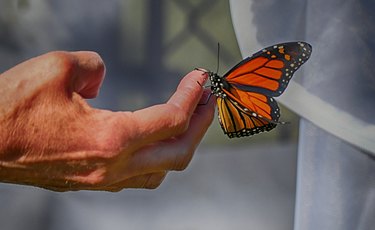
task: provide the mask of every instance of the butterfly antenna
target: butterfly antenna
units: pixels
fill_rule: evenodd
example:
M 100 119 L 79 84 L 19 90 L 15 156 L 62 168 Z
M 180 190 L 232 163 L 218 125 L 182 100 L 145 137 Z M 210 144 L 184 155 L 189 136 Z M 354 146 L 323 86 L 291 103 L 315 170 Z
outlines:
M 217 68 L 216 73 L 220 72 L 219 71 L 219 66 L 220 52 L 220 43 L 218 43 L 217 46 L 218 46 L 217 51 Z

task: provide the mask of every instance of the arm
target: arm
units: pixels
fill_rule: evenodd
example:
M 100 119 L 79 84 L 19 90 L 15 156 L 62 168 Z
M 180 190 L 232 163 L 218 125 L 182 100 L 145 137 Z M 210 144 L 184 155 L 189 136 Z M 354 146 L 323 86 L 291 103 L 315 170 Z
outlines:
M 26 61 L 0 75 L 0 181 L 9 183 L 28 184 L 58 191 L 79 190 L 83 189 L 116 191 L 126 188 L 157 188 L 169 170 L 183 170 L 189 163 L 197 146 L 204 135 L 213 118 L 214 104 L 212 98 L 206 106 L 197 106 L 204 91 L 196 82 L 205 83 L 207 76 L 198 71 L 193 71 L 183 78 L 175 93 L 167 103 L 154 106 L 133 112 L 114 112 L 92 108 L 85 102 L 84 98 L 92 98 L 97 95 L 105 74 L 105 68 L 102 60 L 95 52 L 53 52 Z

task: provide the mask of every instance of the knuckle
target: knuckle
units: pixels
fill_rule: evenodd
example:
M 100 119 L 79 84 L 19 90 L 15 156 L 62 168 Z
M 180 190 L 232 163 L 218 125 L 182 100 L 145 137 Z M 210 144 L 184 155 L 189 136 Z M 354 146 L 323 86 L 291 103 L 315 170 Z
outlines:
M 66 65 L 70 66 L 69 65 L 73 64 L 73 59 L 69 53 L 65 51 L 53 51 L 46 54 L 45 55 L 47 60 L 54 64 L 59 64 L 64 66 Z
M 107 171 L 104 167 L 100 167 L 102 168 L 99 168 L 87 173 L 87 175 L 83 175 L 78 178 L 75 179 L 75 183 L 80 184 L 84 187 L 89 187 L 87 188 L 93 189 L 97 188 L 104 187 L 109 183 L 108 178 Z
M 101 72 L 105 71 L 105 65 L 103 60 L 99 54 L 95 52 L 91 51 L 85 51 L 85 52 L 88 56 L 88 57 L 85 64 L 91 67 L 91 68 Z
M 177 109 L 179 110 L 174 111 L 173 116 L 173 121 L 172 125 L 176 132 L 180 134 L 184 133 L 188 128 L 189 124 L 189 114 L 181 109 Z
M 91 186 L 92 187 L 100 187 L 104 186 L 106 181 L 104 177 L 96 175 L 91 175 L 86 178 L 86 184 Z
M 45 55 L 46 63 L 49 65 L 54 67 L 55 71 L 55 75 L 64 75 L 64 76 L 72 74 L 72 71 L 74 71 L 75 61 L 71 54 L 65 51 L 53 51 L 46 54 Z
M 151 174 L 149 178 L 146 183 L 145 183 L 143 187 L 147 189 L 155 189 L 159 187 L 163 181 L 167 173 L 165 172 L 161 173 L 159 173 Z
M 148 184 L 144 187 L 144 188 L 152 190 L 156 189 L 161 185 L 162 181 L 159 181 L 159 182 Z
M 177 171 L 181 171 L 185 170 L 188 166 L 192 158 L 194 151 L 190 149 L 188 149 L 180 154 L 176 154 L 178 155 L 176 156 L 173 168 L 173 170 Z
M 96 140 L 92 145 L 93 150 L 87 151 L 84 152 L 86 160 L 93 163 L 92 168 L 97 167 L 97 168 L 101 167 L 105 168 L 111 166 L 121 155 L 122 148 L 116 143 L 112 143 L 109 139 L 105 139 L 103 136 L 103 139 Z M 92 139 L 96 138 L 96 136 L 95 135 Z
M 89 69 L 97 73 L 103 74 L 105 71 L 105 65 L 103 60 L 98 53 L 90 51 L 84 51 L 85 58 L 81 58 L 77 57 L 77 53 L 83 53 L 81 52 L 75 52 L 76 54 L 71 53 L 66 51 L 53 51 L 43 55 L 47 63 L 55 68 L 58 74 L 69 75 L 80 69 L 85 68 L 85 72 Z
M 173 168 L 173 170 L 178 171 L 182 171 L 186 169 L 189 163 L 187 162 L 178 162 L 178 164 L 177 162 Z
M 108 192 L 113 192 L 113 193 L 122 191 L 124 188 L 122 187 L 106 187 L 104 190 Z

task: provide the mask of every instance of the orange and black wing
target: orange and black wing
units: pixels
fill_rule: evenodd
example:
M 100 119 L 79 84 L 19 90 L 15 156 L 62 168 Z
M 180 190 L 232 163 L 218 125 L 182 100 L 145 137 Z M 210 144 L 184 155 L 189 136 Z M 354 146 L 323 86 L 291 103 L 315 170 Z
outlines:
M 275 127 L 277 123 L 272 120 L 277 120 L 276 117 L 280 113 L 276 102 L 272 99 L 260 94 L 254 93 L 249 93 L 248 98 L 252 101 L 250 106 L 245 107 L 239 102 L 228 97 L 217 97 L 217 103 L 219 115 L 219 121 L 221 126 L 224 131 L 230 138 L 237 137 L 250 136 L 265 131 L 269 131 Z M 273 115 L 270 117 L 271 111 L 275 111 Z M 253 108 L 248 110 L 248 107 Z
M 274 45 L 266 48 L 245 59 L 226 73 L 223 77 L 230 85 L 247 92 L 256 92 L 271 97 L 275 97 L 280 95 L 283 93 L 295 71 L 298 70 L 301 65 L 307 61 L 311 54 L 312 48 L 308 43 L 302 42 L 291 42 Z
M 311 47 L 308 43 L 300 42 L 291 42 L 279 44 L 266 48 L 250 57 L 246 58 L 230 70 L 223 77 L 228 85 L 228 87 L 222 89 L 226 96 L 222 98 L 217 99 L 220 123 L 225 133 L 230 137 L 236 137 L 249 136 L 260 132 L 272 130 L 279 123 L 280 111 L 276 101 L 271 97 L 276 97 L 283 93 L 295 71 L 310 57 L 311 51 Z

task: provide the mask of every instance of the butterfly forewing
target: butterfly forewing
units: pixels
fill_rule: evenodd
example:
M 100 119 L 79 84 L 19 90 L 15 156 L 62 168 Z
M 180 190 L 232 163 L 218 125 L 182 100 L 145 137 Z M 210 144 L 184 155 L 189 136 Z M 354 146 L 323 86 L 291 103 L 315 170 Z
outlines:
M 268 96 L 273 97 L 279 96 L 283 93 L 295 71 L 298 70 L 301 65 L 307 61 L 311 54 L 312 46 L 304 42 L 291 42 L 287 43 L 283 43 L 271 46 L 264 49 L 245 59 L 225 74 L 224 77 L 229 84 L 233 85 L 242 90 L 261 93 Z

